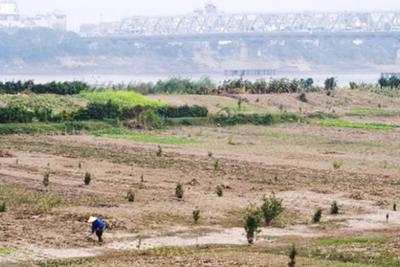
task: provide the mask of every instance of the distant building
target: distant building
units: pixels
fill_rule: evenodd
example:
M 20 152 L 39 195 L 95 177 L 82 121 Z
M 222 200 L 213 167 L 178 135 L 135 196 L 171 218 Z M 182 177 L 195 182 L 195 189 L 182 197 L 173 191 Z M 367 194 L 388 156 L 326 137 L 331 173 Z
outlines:
M 38 15 L 34 16 L 24 16 L 20 15 L 17 4 L 15 0 L 0 0 L 0 29 L 6 29 L 31 28 L 39 28 L 39 27 L 65 31 L 67 22 L 66 15 L 61 12 L 55 11 L 51 13 Z

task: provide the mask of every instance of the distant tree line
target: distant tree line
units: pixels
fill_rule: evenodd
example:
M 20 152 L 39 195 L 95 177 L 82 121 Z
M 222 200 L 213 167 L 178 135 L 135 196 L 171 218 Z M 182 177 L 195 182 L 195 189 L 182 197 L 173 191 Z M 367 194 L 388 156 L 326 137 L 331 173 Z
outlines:
M 16 94 L 26 92 L 30 92 L 40 94 L 45 94 L 47 93 L 63 95 L 70 95 L 79 94 L 81 91 L 89 89 L 89 85 L 83 82 L 78 81 L 68 82 L 53 82 L 41 84 L 36 84 L 31 80 L 27 81 L 15 81 L 17 82 L 12 81 L 4 82 L 4 83 L 0 81 L 0 93 L 12 94 Z
M 392 89 L 396 89 L 400 88 L 400 79 L 398 77 L 394 76 L 393 76 L 389 78 L 381 77 L 378 81 L 378 83 L 381 88 L 386 88 L 390 87 Z
M 331 77 L 326 79 L 324 88 L 321 88 L 315 85 L 313 78 L 301 79 L 295 79 L 291 80 L 287 79 L 273 79 L 269 81 L 262 79 L 253 82 L 248 80 L 241 79 L 227 80 L 218 86 L 209 79 L 207 78 L 196 81 L 194 81 L 187 79 L 180 79 L 174 78 L 164 81 L 159 81 L 156 83 L 141 83 L 125 85 L 116 85 L 111 87 L 112 90 L 124 90 L 135 91 L 144 94 L 186 94 L 209 95 L 232 94 L 256 94 L 289 93 L 295 93 L 317 91 L 322 89 L 331 90 L 335 89 L 337 86 L 337 82 L 335 78 Z M 93 88 L 93 90 L 108 90 L 111 88 Z

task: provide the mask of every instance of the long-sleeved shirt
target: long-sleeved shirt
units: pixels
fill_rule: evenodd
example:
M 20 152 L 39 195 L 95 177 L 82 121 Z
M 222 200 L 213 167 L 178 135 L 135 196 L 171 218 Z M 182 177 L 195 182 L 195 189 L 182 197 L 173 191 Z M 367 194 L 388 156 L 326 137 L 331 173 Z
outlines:
M 104 231 L 106 225 L 105 224 L 102 220 L 98 219 L 96 221 L 92 223 L 92 232 L 94 233 L 96 231 Z

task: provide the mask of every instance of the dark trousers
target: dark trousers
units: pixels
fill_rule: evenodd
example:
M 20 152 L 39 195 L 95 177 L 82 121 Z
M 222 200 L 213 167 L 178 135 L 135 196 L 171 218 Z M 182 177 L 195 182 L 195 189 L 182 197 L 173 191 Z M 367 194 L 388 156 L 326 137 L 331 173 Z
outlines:
M 98 236 L 98 241 L 101 242 L 103 242 L 102 235 L 103 235 L 103 231 L 101 230 L 96 230 L 96 233 L 95 231 L 97 238 Z

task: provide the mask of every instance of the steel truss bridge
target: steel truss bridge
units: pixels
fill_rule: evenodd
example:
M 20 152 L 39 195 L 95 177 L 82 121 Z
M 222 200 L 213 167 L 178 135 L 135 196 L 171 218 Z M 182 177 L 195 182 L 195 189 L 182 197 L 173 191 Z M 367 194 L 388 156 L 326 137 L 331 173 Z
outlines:
M 276 35 L 337 34 L 381 34 L 396 33 L 400 32 L 400 11 L 398 12 L 376 12 L 354 13 L 349 12 L 327 13 L 293 13 L 271 14 L 237 14 L 215 13 L 192 14 L 180 16 L 148 17 L 133 17 L 127 18 L 121 21 L 120 29 L 114 35 L 136 37 L 184 36 L 213 35 L 227 36 L 238 35 L 246 35 L 250 36 L 263 35 Z

